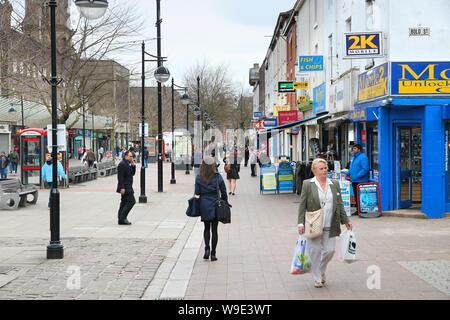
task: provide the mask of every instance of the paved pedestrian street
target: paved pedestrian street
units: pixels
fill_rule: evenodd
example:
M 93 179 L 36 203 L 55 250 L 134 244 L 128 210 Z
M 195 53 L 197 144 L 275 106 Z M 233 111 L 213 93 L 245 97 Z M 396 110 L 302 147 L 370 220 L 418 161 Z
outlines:
M 133 299 L 156 300 L 181 299 L 190 300 L 263 299 L 267 300 L 344 299 L 449 299 L 450 223 L 449 218 L 432 220 L 413 218 L 383 217 L 375 219 L 352 218 L 358 245 L 359 261 L 349 264 L 341 262 L 338 249 L 327 271 L 327 285 L 320 289 L 314 288 L 311 274 L 291 275 L 289 271 L 294 248 L 298 235 L 296 229 L 299 198 L 296 194 L 259 194 L 258 179 L 250 177 L 250 168 L 243 167 L 235 196 L 229 196 L 232 207 L 232 223 L 228 225 L 219 224 L 218 261 L 203 261 L 203 225 L 199 220 L 185 216 L 187 200 L 192 194 L 194 174 L 185 175 L 184 170 L 176 172 L 177 185 L 170 185 L 170 165 L 164 164 L 164 193 L 157 193 L 156 164 L 150 164 L 147 174 L 147 204 L 136 204 L 129 216 L 132 226 L 117 226 L 117 209 L 121 198 L 115 192 L 116 176 L 102 178 L 61 190 L 61 236 L 66 256 L 61 260 L 46 260 L 46 250 L 49 240 L 49 212 L 47 208 L 48 192 L 41 189 L 38 204 L 14 211 L 0 211 L 0 299 Z M 140 192 L 139 173 L 133 182 L 137 199 Z

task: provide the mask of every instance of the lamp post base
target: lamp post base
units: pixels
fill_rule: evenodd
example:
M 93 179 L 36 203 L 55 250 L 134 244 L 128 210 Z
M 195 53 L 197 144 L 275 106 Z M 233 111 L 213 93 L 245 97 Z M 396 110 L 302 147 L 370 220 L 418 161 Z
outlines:
M 170 184 L 176 184 L 176 180 L 175 179 L 171 179 L 170 182 Z
M 63 259 L 64 257 L 64 248 L 62 244 L 58 242 L 56 243 L 50 243 L 47 247 L 47 259 Z
M 140 195 L 139 198 L 139 203 L 147 203 L 147 196 L 145 195 Z

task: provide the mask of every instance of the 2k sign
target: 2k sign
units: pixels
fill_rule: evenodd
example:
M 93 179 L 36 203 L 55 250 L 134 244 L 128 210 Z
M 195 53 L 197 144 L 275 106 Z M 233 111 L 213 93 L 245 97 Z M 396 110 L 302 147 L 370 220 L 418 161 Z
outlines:
M 450 95 L 450 62 L 392 62 L 392 94 L 419 95 Z
M 382 40 L 382 32 L 375 32 L 371 33 L 345 33 L 345 41 L 346 47 L 345 58 L 358 58 L 377 57 L 382 56 L 382 46 L 381 48 Z

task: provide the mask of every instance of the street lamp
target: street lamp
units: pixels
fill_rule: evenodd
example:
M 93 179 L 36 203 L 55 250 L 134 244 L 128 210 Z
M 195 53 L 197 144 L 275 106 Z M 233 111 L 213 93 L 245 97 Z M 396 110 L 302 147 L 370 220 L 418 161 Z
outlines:
M 47 259 L 62 259 L 64 255 L 64 248 L 60 240 L 60 195 L 58 190 L 57 167 L 58 163 L 57 154 L 58 150 L 57 135 L 57 124 L 58 120 L 57 105 L 57 87 L 61 81 L 57 76 L 56 34 L 56 14 L 57 0 L 49 0 L 48 5 L 50 9 L 51 41 L 51 79 L 49 82 L 51 86 L 52 133 L 52 181 L 50 205 L 50 225 L 51 237 L 49 245 L 47 247 Z M 88 19 L 101 17 L 104 13 L 108 5 L 108 0 L 76 0 L 75 3 L 80 9 L 82 15 Z
M 161 35 L 160 26 L 161 22 L 160 15 L 160 0 L 157 0 L 157 20 L 156 24 L 157 28 L 157 56 L 150 54 L 145 51 L 145 42 L 142 42 L 142 91 L 141 120 L 142 124 L 141 141 L 141 150 L 143 155 L 145 142 L 144 135 L 145 120 L 144 113 L 145 91 L 145 62 L 157 62 L 158 66 L 154 74 L 154 76 L 158 83 L 158 192 L 163 192 L 163 180 L 162 145 L 162 89 L 161 84 L 167 81 L 170 77 L 170 73 L 168 69 L 161 64 L 166 61 L 166 57 L 161 57 Z M 141 160 L 141 194 L 139 198 L 139 203 L 147 203 L 147 197 L 145 194 L 145 168 Z M 146 60 L 145 55 L 149 56 L 156 59 Z
M 179 91 L 180 90 L 184 90 L 184 94 L 182 95 L 180 100 L 183 105 L 188 105 L 190 101 L 190 99 L 186 92 L 187 91 L 187 87 L 182 87 L 175 84 L 174 83 L 174 79 L 172 76 L 172 142 L 171 163 L 171 179 L 170 183 L 172 184 L 176 184 L 175 174 L 174 151 L 174 139 L 175 141 L 174 132 L 174 94 L 175 90 Z
M 23 97 L 21 97 L 21 125 L 22 131 L 25 128 L 24 123 L 24 110 L 23 101 Z M 17 112 L 15 108 L 13 103 L 11 103 L 11 107 L 8 111 L 8 113 L 15 114 Z

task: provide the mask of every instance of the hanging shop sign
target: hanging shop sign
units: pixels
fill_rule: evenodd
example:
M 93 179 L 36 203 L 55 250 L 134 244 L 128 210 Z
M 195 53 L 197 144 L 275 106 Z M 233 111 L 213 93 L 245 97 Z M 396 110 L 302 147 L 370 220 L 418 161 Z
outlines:
M 264 119 L 264 127 L 273 127 L 277 126 L 277 118 L 268 118 Z
M 294 83 L 291 81 L 285 81 L 281 82 L 278 82 L 278 93 L 293 93 L 297 90 L 294 87 Z
M 388 62 L 372 69 L 369 71 L 359 75 L 358 80 L 358 102 L 366 101 L 386 96 L 389 94 L 388 85 L 389 73 Z
M 354 59 L 358 58 L 363 59 L 371 57 L 383 57 L 382 44 L 382 32 L 359 32 L 357 33 L 344 33 L 345 39 L 345 47 L 344 58 L 350 59 Z
M 297 99 L 298 104 L 307 102 L 308 101 L 308 97 L 306 96 L 298 96 Z
M 294 84 L 294 89 L 297 90 L 308 90 L 309 88 L 309 82 L 307 81 L 300 81 L 292 83 Z
M 391 79 L 391 91 L 392 95 L 434 95 L 439 96 L 446 95 L 450 95 L 450 61 L 443 62 L 392 62 L 391 67 L 392 76 Z
M 263 116 L 263 112 L 257 111 L 259 112 L 254 112 L 253 115 L 253 119 L 258 119 L 262 117 Z
M 145 137 L 144 144 L 145 148 L 146 146 L 149 152 L 149 156 L 151 157 L 155 157 L 156 155 L 156 138 L 149 137 Z
M 300 113 L 296 110 L 292 110 L 294 111 L 280 111 L 278 115 L 278 121 L 279 125 L 282 125 L 288 123 L 293 122 L 298 120 L 298 113 Z
M 316 114 L 326 111 L 326 84 L 325 82 L 313 89 L 313 112 Z
M 290 105 L 277 105 L 279 106 L 274 106 L 274 109 L 273 116 L 276 117 L 278 116 L 279 112 L 284 111 L 290 111 Z
M 323 56 L 299 56 L 299 64 L 298 62 L 299 68 L 299 72 L 308 72 L 323 71 L 324 67 L 323 60 Z

